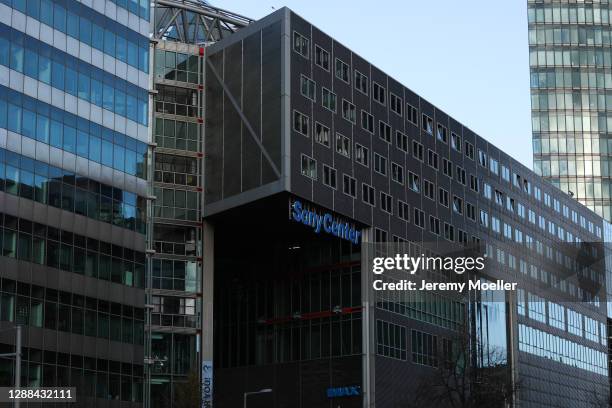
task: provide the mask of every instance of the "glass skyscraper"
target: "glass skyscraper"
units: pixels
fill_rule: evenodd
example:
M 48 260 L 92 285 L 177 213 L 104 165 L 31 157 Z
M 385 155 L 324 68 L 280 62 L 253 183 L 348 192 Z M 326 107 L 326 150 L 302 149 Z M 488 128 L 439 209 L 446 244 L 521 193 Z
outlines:
M 612 140 L 608 137 L 612 128 L 612 118 L 609 113 L 612 109 L 612 67 L 610 21 L 610 5 L 607 0 L 575 1 L 528 0 L 529 41 L 534 162 L 534 170 L 553 184 L 608 220 L 612 219 L 612 193 L 610 189 L 610 178 L 612 174 L 612 161 L 607 158 L 612 152 Z
M 149 3 L 145 0 L 0 0 L 0 353 L 13 352 L 15 343 L 12 329 L 16 324 L 24 327 L 21 386 L 76 386 L 79 394 L 76 406 L 140 406 L 143 397 L 144 293 L 145 279 L 149 151 L 150 147 L 149 122 Z M 14 384 L 14 362 L 3 358 L 0 363 L 0 382 L 2 386 Z

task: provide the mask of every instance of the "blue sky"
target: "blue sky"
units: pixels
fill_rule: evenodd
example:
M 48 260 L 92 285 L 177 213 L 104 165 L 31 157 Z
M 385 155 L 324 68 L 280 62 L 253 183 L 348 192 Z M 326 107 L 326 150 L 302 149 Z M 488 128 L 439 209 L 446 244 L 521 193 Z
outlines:
M 394 0 L 357 1 L 341 0 L 297 0 L 279 1 L 269 0 L 211 0 L 213 5 L 256 19 L 260 18 L 283 6 L 288 7 L 422 96 L 527 166 L 532 167 L 527 25 L 527 2 L 523 0 L 498 1 L 482 0 Z

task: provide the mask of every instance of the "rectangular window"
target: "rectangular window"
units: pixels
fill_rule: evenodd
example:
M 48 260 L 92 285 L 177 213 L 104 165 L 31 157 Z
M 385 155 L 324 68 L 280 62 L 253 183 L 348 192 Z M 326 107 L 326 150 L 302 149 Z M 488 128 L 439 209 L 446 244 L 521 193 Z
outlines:
M 293 129 L 299 133 L 305 136 L 309 137 L 309 131 L 310 127 L 309 122 L 309 117 L 297 111 L 294 111 Z
M 306 155 L 302 154 L 301 157 L 301 173 L 305 176 L 315 180 L 317 179 L 316 160 Z
M 438 341 L 437 336 L 427 333 L 415 330 L 412 330 L 411 340 L 411 345 L 412 363 L 434 367 L 438 367 Z
M 374 170 L 384 176 L 388 175 L 387 174 L 387 158 L 377 153 L 374 153 Z
M 367 184 L 363 183 L 362 184 L 362 200 L 366 203 L 372 206 L 375 206 L 375 189 Z
M 510 182 L 510 172 L 509 168 L 502 164 L 501 166 L 502 172 L 502 179 L 508 182 Z
M 392 170 L 392 180 L 400 184 L 404 184 L 404 170 L 403 166 L 399 165 L 398 163 L 392 162 L 391 166 Z
M 460 136 L 453 132 L 451 132 L 451 146 L 455 151 L 460 152 L 462 151 L 461 138 Z
M 382 210 L 390 214 L 394 213 L 393 212 L 393 197 L 383 192 L 380 192 L 380 205 Z
M 480 212 L 480 225 L 484 226 L 482 227 L 488 228 L 489 224 L 488 214 L 486 211 L 482 210 Z
M 452 163 L 448 160 L 444 158 L 442 159 L 443 167 L 443 174 L 445 174 L 447 176 L 452 179 L 453 177 L 453 168 Z
M 348 84 L 350 84 L 350 70 L 349 65 L 345 63 L 341 60 L 337 58 L 336 57 L 335 64 L 335 74 L 337 78 Z
M 488 160 L 487 153 L 480 149 L 478 149 L 478 161 L 481 166 L 486 168 L 488 164 L 487 162 Z
M 448 144 L 447 133 L 447 128 L 440 124 L 437 124 L 437 127 L 436 136 L 438 140 L 446 144 L 447 142 Z
M 384 87 L 378 83 L 374 81 L 372 82 L 373 94 L 373 99 L 377 102 L 383 105 L 387 104 L 386 103 L 386 91 Z
M 331 146 L 330 145 L 330 129 L 326 126 L 318 122 L 315 122 L 315 141 L 327 147 Z
M 369 167 L 369 149 L 357 143 L 355 143 L 355 161 L 367 167 Z
M 362 128 L 370 133 L 374 134 L 374 117 L 369 113 L 363 110 L 361 112 L 361 122 Z
M 390 106 L 392 111 L 401 117 L 402 115 L 402 111 L 403 103 L 402 99 L 398 96 L 391 92 L 390 93 Z
M 344 119 L 354 124 L 356 123 L 356 110 L 355 105 L 348 101 L 344 99 L 343 98 L 342 105 L 342 115 Z
M 336 111 L 336 106 L 337 96 L 326 88 L 324 86 L 322 89 L 322 105 L 327 109 L 335 113 Z
M 413 144 L 412 149 L 413 157 L 421 161 L 425 160 L 424 159 L 424 149 L 423 145 L 418 142 L 414 140 L 413 139 Z
M 379 137 L 389 143 L 392 143 L 392 129 L 389 125 L 382 121 L 379 121 Z
M 475 216 L 476 209 L 474 205 L 468 202 L 466 204 L 466 214 L 469 219 L 473 221 L 477 220 L 476 219 L 476 214 Z
M 435 201 L 435 184 L 426 179 L 424 179 L 424 193 L 425 197 L 429 198 L 430 200 Z
M 490 158 L 490 170 L 493 174 L 498 175 L 499 173 L 499 165 L 497 160 L 492 158 Z
M 444 225 L 444 238 L 449 241 L 454 242 L 455 238 L 454 230 L 454 226 L 451 225 L 445 222 Z
M 463 214 L 463 199 L 459 197 L 455 196 L 453 196 L 453 211 L 458 214 Z
M 354 198 L 358 197 L 357 196 L 356 191 L 356 179 L 346 174 L 343 174 L 343 193 Z
M 407 120 L 411 123 L 416 126 L 418 126 L 418 109 L 409 104 L 406 104 L 407 110 Z
M 351 156 L 351 139 L 339 133 L 336 133 L 336 152 L 348 158 L 352 157 Z
M 424 229 L 425 227 L 425 213 L 421 210 L 417 208 L 414 208 L 414 223 L 416 226 Z
M 423 130 L 429 134 L 433 135 L 433 119 L 428 116 L 429 115 L 423 114 L 422 115 L 422 126 Z
M 337 185 L 337 173 L 336 169 L 334 169 L 324 164 L 323 165 L 323 183 L 328 186 L 334 189 L 336 189 Z
M 355 70 L 354 73 L 354 81 L 355 89 L 356 89 L 366 95 L 368 95 L 368 77 L 364 75 L 357 70 Z
M 438 170 L 438 154 L 433 151 L 429 149 L 428 150 L 428 165 L 433 168 L 437 170 Z
M 431 232 L 436 235 L 440 235 L 440 220 L 434 216 L 430 215 L 429 220 L 429 224 L 430 232 Z
M 440 187 L 438 196 L 439 198 L 439 203 L 444 206 L 448 208 L 449 206 L 449 192 L 444 189 Z
M 398 217 L 406 221 L 410 221 L 409 205 L 406 203 L 400 200 L 398 200 Z
M 456 181 L 460 183 L 465 186 L 466 184 L 466 172 L 462 167 L 458 166 L 456 166 Z
M 408 188 L 415 192 L 420 193 L 420 177 L 414 173 L 408 171 Z
M 327 71 L 329 71 L 330 58 L 330 54 L 325 50 L 319 46 L 315 44 L 315 64 Z
M 314 81 L 310 79 L 303 75 L 300 75 L 300 91 L 303 96 L 313 101 L 316 101 L 316 85 Z
M 477 177 L 473 175 L 470 175 L 470 187 L 473 191 L 478 192 L 479 192 L 479 181 Z
M 472 160 L 474 160 L 474 146 L 470 143 L 466 141 L 465 144 L 465 153 L 466 157 Z
M 306 58 L 309 58 L 309 40 L 305 37 L 294 31 L 293 36 L 293 50 L 299 54 Z
M 407 153 L 409 149 L 408 146 L 408 136 L 403 133 L 399 131 L 396 131 L 396 142 L 397 148 Z
M 378 355 L 399 360 L 407 360 L 407 349 L 406 328 L 395 324 L 380 320 L 376 320 L 377 352 Z

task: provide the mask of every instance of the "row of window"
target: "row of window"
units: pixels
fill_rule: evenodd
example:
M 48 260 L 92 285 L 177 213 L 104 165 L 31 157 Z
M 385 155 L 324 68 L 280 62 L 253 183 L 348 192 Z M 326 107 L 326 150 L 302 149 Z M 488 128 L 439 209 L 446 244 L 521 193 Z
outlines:
M 177 260 L 162 259 L 154 258 L 152 264 L 152 284 L 154 289 L 175 290 L 195 293 L 198 289 L 198 281 L 197 279 L 199 266 L 198 262 Z
M 612 93 L 608 92 L 598 92 L 594 90 L 567 90 L 556 88 L 549 90 L 544 90 L 532 89 L 531 96 L 532 110 L 553 110 L 557 109 L 562 110 L 599 110 L 603 111 L 612 108 Z M 604 136 L 597 133 L 585 134 L 574 135 L 579 139 L 602 139 L 602 144 L 606 144 Z M 582 72 L 580 82 L 586 81 L 587 83 L 591 80 L 595 81 L 595 78 L 599 78 L 596 73 Z M 612 87 L 612 74 L 610 72 L 608 84 L 602 83 L 605 87 Z M 539 76 L 541 74 L 545 79 L 548 75 L 544 72 L 533 73 Z M 573 73 L 567 73 L 562 70 L 558 70 L 568 75 L 576 75 Z
M 592 26 L 580 27 L 576 26 L 568 27 L 559 27 L 551 28 L 544 26 L 538 26 L 528 30 L 529 45 L 548 45 L 597 46 L 599 47 L 612 45 L 611 38 L 611 32 L 609 29 L 597 26 Z
M 74 0 L 0 0 L 3 3 L 19 11 L 36 20 L 94 48 L 135 68 L 148 73 L 148 57 L 149 50 L 147 38 L 119 23 Z
M 610 10 L 608 5 L 567 3 L 549 4 L 541 3 L 537 4 L 529 5 L 528 12 L 528 22 L 531 24 L 535 23 L 540 24 L 546 23 L 551 24 L 609 24 L 610 20 Z
M 7 322 L 65 332 L 132 344 L 142 345 L 144 338 L 144 309 L 114 303 L 33 285 L 3 279 L 0 295 L 0 320 Z
M 161 153 L 157 153 L 155 157 L 155 163 L 154 182 L 183 185 L 197 187 L 199 183 L 198 160 L 192 157 L 180 156 L 165 154 Z
M 531 68 L 538 67 L 596 67 L 600 68 L 612 66 L 612 57 L 609 52 L 605 52 L 600 48 L 597 49 L 591 48 L 569 50 L 565 49 L 531 49 L 529 53 L 529 63 Z M 580 82 L 583 88 L 587 86 L 587 82 Z M 591 83 L 591 87 L 595 83 Z M 599 77 L 604 77 L 604 74 Z M 550 78 L 547 82 L 550 83 Z
M 607 354 L 552 334 L 523 324 L 519 324 L 519 350 L 531 354 L 556 361 L 563 364 L 574 367 L 594 373 L 607 376 L 608 372 Z
M 199 145 L 198 124 L 194 122 L 189 122 L 157 117 L 155 121 L 154 131 L 155 141 L 159 147 L 164 148 L 181 150 L 185 150 L 193 152 L 197 152 L 200 150 Z
M 159 49 L 156 48 L 155 53 L 155 75 L 168 80 L 197 84 L 199 81 L 198 61 L 199 57 L 196 55 L 192 55 L 184 53 Z
M 77 394 L 89 398 L 94 396 L 99 399 L 141 402 L 143 393 L 143 366 L 111 360 L 93 358 L 75 354 L 68 354 L 33 348 L 22 348 L 23 363 L 22 374 L 27 380 L 27 386 L 31 387 L 76 386 Z M 3 386 L 10 386 L 13 373 L 14 362 L 4 358 L 0 364 L 0 376 Z M 0 344 L 1 353 L 14 353 L 14 345 Z
M 30 139 L 35 140 L 66 151 L 76 155 L 140 178 L 146 179 L 146 165 L 147 145 L 134 139 L 41 102 L 20 94 L 7 88 L 0 86 L 0 128 L 4 128 Z M 33 143 L 29 140 L 24 140 L 23 143 Z
M 109 223 L 144 234 L 146 225 L 146 199 L 133 193 L 109 186 L 50 165 L 29 158 L 4 149 L 0 149 L 0 190 L 12 194 L 104 222 Z
M 146 90 L 117 77 L 46 44 L 9 27 L 0 24 L 0 64 L 34 79 L 124 117 L 146 126 L 148 125 L 148 95 Z
M 600 90 L 612 88 L 612 73 L 608 71 L 605 72 L 599 69 L 575 68 L 537 68 L 531 67 L 530 82 L 532 94 L 532 108 L 544 109 L 543 104 L 533 100 L 533 95 L 537 93 L 541 95 L 549 92 L 552 98 L 554 92 L 559 92 L 560 96 L 553 98 L 559 101 L 555 104 L 559 109 L 594 110 L 603 110 L 612 105 L 608 95 L 602 92 L 596 93 Z M 561 95 L 565 101 L 561 103 Z M 552 101 L 548 103 L 552 105 Z
M 122 284 L 129 286 L 144 287 L 145 262 L 144 253 L 121 247 L 41 224 L 28 221 L 0 213 L 0 255 L 55 268 L 95 278 Z
M 199 221 L 199 200 L 200 194 L 196 191 L 190 191 L 168 188 L 154 187 L 154 193 L 157 198 L 153 205 L 154 217 L 160 218 L 186 220 L 191 221 Z
M 612 130 L 612 117 L 607 117 L 605 113 L 572 113 L 536 112 L 532 112 L 532 123 L 535 132 L 598 132 L 605 132 L 609 129 Z

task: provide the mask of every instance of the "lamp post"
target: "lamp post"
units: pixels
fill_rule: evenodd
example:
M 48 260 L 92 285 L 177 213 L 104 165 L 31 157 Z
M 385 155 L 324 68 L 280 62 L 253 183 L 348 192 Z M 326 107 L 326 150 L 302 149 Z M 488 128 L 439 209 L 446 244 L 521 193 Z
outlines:
M 250 395 L 267 393 L 271 393 L 273 390 L 269 388 L 265 388 L 258 391 L 246 392 L 244 393 L 243 398 L 243 408 L 247 408 L 247 397 Z

